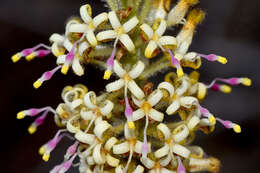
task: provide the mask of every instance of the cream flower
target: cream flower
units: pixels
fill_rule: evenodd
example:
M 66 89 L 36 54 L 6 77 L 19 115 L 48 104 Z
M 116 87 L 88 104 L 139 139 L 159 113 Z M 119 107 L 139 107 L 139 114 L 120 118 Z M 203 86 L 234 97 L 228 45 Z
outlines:
M 111 30 L 103 31 L 97 34 L 97 40 L 100 41 L 105 41 L 113 39 L 115 39 L 114 46 L 111 56 L 108 59 L 106 65 L 107 63 L 107 69 L 104 75 L 104 79 L 109 79 L 111 75 L 114 63 L 114 59 L 116 51 L 116 47 L 118 40 L 122 43 L 122 44 L 129 52 L 133 52 L 135 51 L 135 47 L 131 39 L 128 34 L 129 32 L 135 28 L 139 21 L 136 16 L 130 19 L 122 25 L 121 24 L 117 16 L 115 11 L 112 11 L 108 13 L 108 17 L 113 29 L 114 30 Z
M 89 121 L 88 127 L 86 128 L 85 132 L 88 132 L 89 129 L 95 121 L 96 126 L 100 121 L 102 121 L 102 116 L 108 116 L 112 111 L 114 105 L 111 101 L 107 100 L 103 101 L 102 103 L 98 103 L 97 100 L 96 95 L 93 91 L 89 91 L 84 97 L 84 102 L 86 106 L 89 109 L 81 109 L 81 110 L 80 114 L 82 119 Z
M 129 157 L 126 165 L 124 169 L 124 173 L 126 173 L 128 169 L 128 167 L 131 162 L 133 155 L 134 152 L 140 154 L 142 154 L 142 142 L 136 139 L 136 137 L 133 130 L 129 129 L 128 125 L 126 124 L 125 123 L 124 130 L 124 134 L 126 141 L 122 143 L 114 145 L 113 148 L 113 153 L 118 155 L 119 154 L 124 154 L 129 152 Z M 151 147 L 149 144 L 148 147 L 147 152 L 151 152 Z M 119 166 L 118 170 L 122 170 Z
M 147 133 L 146 133 L 149 123 L 149 118 L 155 121 L 162 122 L 164 118 L 164 114 L 160 112 L 153 108 L 161 99 L 163 97 L 163 93 L 162 91 L 158 89 L 151 93 L 145 101 L 145 99 L 141 100 L 138 100 L 132 96 L 134 103 L 140 108 L 133 112 L 133 121 L 136 121 L 141 119 L 145 116 L 146 120 L 145 118 L 144 137 L 143 147 L 142 150 L 143 150 L 142 157 L 147 157 L 147 152 L 148 154 L 147 147 Z
M 190 151 L 185 147 L 179 144 L 186 139 L 189 133 L 188 127 L 185 125 L 184 124 L 179 126 L 171 133 L 170 130 L 165 124 L 162 123 L 157 126 L 157 128 L 160 138 L 165 142 L 164 146 L 155 151 L 154 156 L 159 159 L 165 157 L 167 158 L 163 160 L 168 162 L 163 163 L 166 165 L 168 165 L 170 161 L 175 161 L 176 159 L 174 155 L 174 154 L 180 156 L 184 158 L 189 158 L 190 154 Z M 171 156 L 170 157 L 170 158 L 167 157 Z
M 147 58 L 151 58 L 156 55 L 155 52 L 155 51 L 159 46 L 163 52 L 166 49 L 175 49 L 177 46 L 177 41 L 175 37 L 171 36 L 162 36 L 166 30 L 167 26 L 167 24 L 165 20 L 161 20 L 160 23 L 160 24 L 156 30 L 155 31 L 147 24 L 145 24 L 145 23 L 140 26 L 141 31 L 143 32 L 142 35 L 143 36 L 145 40 L 149 41 L 149 42 L 145 50 L 145 55 Z M 155 23 L 154 25 L 156 25 Z
M 168 52 L 169 53 L 171 57 L 171 61 L 172 65 L 176 67 L 178 76 L 180 77 L 184 76 L 183 71 L 179 62 L 173 55 L 171 51 L 177 48 L 177 40 L 175 37 L 171 36 L 162 36 L 166 30 L 167 26 L 167 24 L 165 20 L 160 20 L 160 24 L 156 30 L 154 31 L 150 26 L 146 24 L 142 24 L 140 27 L 141 31 L 142 31 L 142 35 L 145 40 L 149 41 L 149 42 L 145 50 L 145 55 L 147 58 L 151 58 L 155 56 L 157 53 L 156 51 L 158 47 L 164 52 Z M 154 28 L 157 24 L 157 22 L 156 20 L 154 24 L 155 25 Z
M 133 121 L 132 118 L 132 109 L 130 106 L 128 99 L 127 92 L 129 88 L 130 91 L 136 98 L 141 99 L 144 97 L 144 93 L 135 82 L 134 79 L 138 78 L 139 76 L 143 71 L 145 66 L 143 65 L 145 64 L 140 61 L 138 61 L 136 65 L 128 72 L 127 72 L 121 67 L 120 63 L 116 60 L 115 59 L 114 67 L 114 71 L 120 78 L 120 79 L 114 82 L 110 83 L 106 86 L 106 91 L 109 92 L 113 92 L 118 90 L 124 87 L 125 104 L 126 106 L 125 111 L 125 115 L 126 117 L 130 128 L 133 129 L 134 127 Z
M 174 171 L 164 168 L 166 165 L 164 165 L 163 161 L 154 162 L 154 161 L 147 157 L 145 159 L 143 156 L 140 160 L 144 166 L 148 169 L 150 170 L 147 172 L 152 173 L 176 173 L 176 171 Z
M 92 47 L 96 47 L 97 45 L 97 40 L 95 35 L 94 32 L 98 26 L 99 26 L 103 23 L 108 20 L 108 17 L 107 13 L 104 12 L 98 15 L 92 19 L 92 10 L 90 5 L 88 4 L 81 6 L 80 11 L 80 13 L 82 20 L 85 22 L 81 24 L 71 24 L 68 30 L 70 31 L 68 32 L 83 33 L 83 35 L 86 35 L 87 42 L 84 42 L 84 44 L 88 44 L 89 43 Z

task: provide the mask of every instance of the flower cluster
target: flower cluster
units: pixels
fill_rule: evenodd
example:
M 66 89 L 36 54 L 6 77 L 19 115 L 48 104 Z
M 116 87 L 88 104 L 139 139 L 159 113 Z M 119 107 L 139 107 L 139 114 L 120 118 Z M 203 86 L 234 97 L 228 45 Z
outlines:
M 44 57 L 51 53 L 57 57 L 57 67 L 44 73 L 32 86 L 39 88 L 43 82 L 49 80 L 59 70 L 65 75 L 71 68 L 76 75 L 80 76 L 84 75 L 84 64 L 94 64 L 104 69 L 104 79 L 109 80 L 111 75 L 115 75 L 117 79 L 107 84 L 103 93 L 99 96 L 82 84 L 65 87 L 62 92 L 62 98 L 64 102 L 59 104 L 55 110 L 49 106 L 42 108 L 33 108 L 19 112 L 16 117 L 21 120 L 27 116 L 34 117 L 40 114 L 28 129 L 29 133 L 34 133 L 40 125 L 42 125 L 48 113 L 52 113 L 56 124 L 61 128 L 54 137 L 41 147 L 39 151 L 44 161 L 49 161 L 52 152 L 63 138 L 67 137 L 75 142 L 66 150 L 63 162 L 53 168 L 50 172 L 55 173 L 64 173 L 72 166 L 78 166 L 80 172 L 89 173 L 93 172 L 140 173 L 146 172 L 157 173 L 179 173 L 203 171 L 218 172 L 220 163 L 216 158 L 208 157 L 200 147 L 190 145 L 196 135 L 196 131 L 200 130 L 207 134 L 214 131 L 216 123 L 221 123 L 226 129 L 232 129 L 237 133 L 241 133 L 241 126 L 231 121 L 222 119 L 212 114 L 202 103 L 209 89 L 226 93 L 231 92 L 231 86 L 241 84 L 249 87 L 252 81 L 248 78 L 216 78 L 209 85 L 199 81 L 199 73 L 195 71 L 189 74 L 183 72 L 185 67 L 197 69 L 202 65 L 201 58 L 211 61 L 217 61 L 223 64 L 228 63 L 226 58 L 213 54 L 206 55 L 194 52 L 188 52 L 197 25 L 201 23 L 204 18 L 204 12 L 196 8 L 190 10 L 193 5 L 197 4 L 199 0 L 179 0 L 171 10 L 171 0 L 138 0 L 134 3 L 130 1 L 106 0 L 111 10 L 92 17 L 92 10 L 89 3 L 80 7 L 80 18 L 74 18 L 68 21 L 64 34 L 53 34 L 50 38 L 51 46 L 40 44 L 32 48 L 25 49 L 13 56 L 11 61 L 16 62 L 23 57 L 29 61 L 37 57 Z M 164 79 L 156 86 L 148 80 L 156 73 L 169 68 L 177 68 L 165 75 Z M 166 30 L 177 26 L 182 27 L 176 36 L 165 34 Z

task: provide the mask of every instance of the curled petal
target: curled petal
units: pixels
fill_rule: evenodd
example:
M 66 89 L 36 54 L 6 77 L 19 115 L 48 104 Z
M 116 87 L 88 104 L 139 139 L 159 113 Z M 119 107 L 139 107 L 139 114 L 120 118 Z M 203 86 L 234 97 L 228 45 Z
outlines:
M 86 32 L 88 30 L 88 26 L 85 24 L 71 24 L 69 28 L 69 32 L 82 33 Z
M 120 162 L 121 161 L 113 157 L 109 154 L 106 154 L 106 160 L 109 166 L 113 167 L 117 167 L 119 164 Z
M 49 39 L 50 42 L 54 42 L 60 44 L 58 45 L 62 45 L 65 39 L 63 38 L 65 37 L 59 34 L 55 33 L 51 35 Z
M 84 70 L 81 64 L 80 63 L 79 58 L 75 58 L 73 59 L 72 68 L 76 75 L 81 76 L 84 74 Z
M 108 17 L 111 24 L 114 30 L 115 29 L 116 29 L 121 26 L 120 22 L 115 12 L 116 11 L 112 11 L 108 13 Z
M 169 148 L 170 150 L 169 145 L 164 145 L 163 147 L 157 150 L 156 150 L 154 154 L 156 158 L 161 158 L 169 154 Z
M 110 151 L 112 148 L 118 141 L 115 137 L 111 137 L 106 143 L 104 149 L 105 147 L 106 151 Z
M 176 91 L 177 95 L 181 96 L 182 95 L 186 92 L 189 86 L 189 85 L 188 81 L 184 78 L 182 78 L 181 81 L 181 86 L 176 89 Z
M 171 134 L 170 129 L 167 127 L 168 126 L 162 123 L 161 123 L 157 126 L 157 130 L 159 130 L 164 136 L 164 140 L 169 139 Z
M 134 52 L 135 51 L 135 47 L 134 44 L 131 39 L 127 34 L 124 34 L 120 36 L 119 39 L 120 41 L 126 49 L 130 52 Z
M 194 115 L 195 116 L 191 116 L 193 117 L 188 121 L 187 126 L 190 130 L 194 129 L 199 123 L 200 121 L 199 117 Z
M 82 119 L 87 120 L 92 120 L 96 115 L 92 112 L 94 111 L 87 111 L 81 110 L 80 114 Z
M 130 150 L 128 142 L 124 142 L 120 144 L 118 144 L 113 146 L 113 153 L 116 154 L 123 154 L 129 152 L 129 148 Z
M 198 99 L 201 99 L 205 98 L 207 92 L 207 88 L 205 84 L 199 82 L 198 85 L 198 91 L 197 95 Z
M 146 168 L 151 169 L 154 167 L 155 164 L 156 163 L 147 157 L 141 157 L 140 161 L 141 161 Z
M 90 45 L 85 41 L 81 43 L 80 42 L 78 50 L 80 55 L 83 56 L 84 52 L 89 48 L 90 48 Z
M 171 155 L 169 154 L 167 155 L 165 155 L 167 156 L 159 160 L 161 166 L 165 166 L 164 167 L 168 165 L 172 159 Z
M 136 98 L 141 99 L 144 97 L 144 93 L 135 82 L 136 81 L 130 80 L 132 81 L 129 81 L 128 85 L 127 85 L 129 90 L 131 91 L 131 92 Z
M 181 156 L 185 158 L 188 158 L 190 154 L 190 151 L 186 148 L 178 144 L 174 144 L 172 148 L 172 151 L 176 154 Z
M 96 163 L 100 165 L 100 164 L 104 164 L 106 160 L 105 161 L 105 156 L 103 152 L 102 154 L 101 148 L 101 144 L 97 144 L 94 149 L 93 152 L 93 158 Z
M 150 117 L 154 120 L 160 122 L 162 122 L 164 117 L 164 114 L 154 109 L 151 109 L 149 113 L 149 117 Z
M 117 33 L 113 30 L 106 30 L 108 31 L 103 31 L 98 33 L 96 36 L 97 40 L 100 41 L 105 41 L 109 40 L 114 39 L 117 37 Z
M 167 108 L 166 112 L 169 116 L 170 115 L 174 113 L 179 109 L 180 105 L 180 104 L 178 100 L 174 100 L 168 108 Z
M 93 157 L 94 156 L 89 156 L 85 159 L 87 160 L 87 164 L 90 165 L 95 165 L 95 161 Z
M 180 100 L 181 107 L 182 106 L 186 108 L 190 108 L 191 106 L 196 104 L 197 102 L 198 104 L 198 100 L 194 97 L 190 96 L 184 96 L 186 97 L 181 97 Z
M 184 140 L 189 134 L 189 130 L 187 126 L 183 124 L 184 125 L 181 125 L 174 129 L 173 133 L 174 133 L 173 137 L 175 142 L 179 143 L 180 142 Z
M 177 41 L 175 37 L 169 36 L 164 36 L 159 39 L 159 44 L 166 49 L 167 48 L 171 49 L 171 50 L 176 48 L 177 46 Z
M 63 45 L 66 49 L 69 53 L 72 49 L 73 47 L 73 44 L 68 40 L 70 39 L 65 39 L 64 43 L 63 44 Z
M 143 105 L 144 101 L 145 100 L 140 100 L 135 97 L 132 95 L 132 99 L 135 105 L 138 105 L 136 106 L 141 107 Z
M 107 86 L 106 84 L 106 90 L 107 92 L 111 92 L 116 91 L 120 89 L 124 86 L 125 83 L 123 79 L 119 79 L 119 80 L 113 82 L 108 84 Z
M 143 71 L 145 67 L 144 63 L 142 61 L 138 61 L 136 65 L 133 67 L 129 73 L 129 75 L 132 79 L 136 79 L 138 76 L 139 78 L 139 76 Z
M 141 109 L 139 109 L 133 112 L 133 121 L 136 121 L 143 118 L 145 115 L 144 111 Z
M 94 32 L 91 30 L 89 30 L 88 32 L 87 30 L 86 37 L 88 41 L 92 47 L 96 47 L 97 46 L 97 42 Z
M 138 165 L 133 172 L 134 173 L 143 173 L 144 172 L 144 168 L 142 166 Z
M 145 36 L 146 35 L 148 40 L 150 40 L 152 37 L 154 33 L 152 29 L 149 25 L 145 24 L 142 24 L 140 27 L 140 28 L 143 32 L 144 34 L 145 32 Z
M 112 109 L 113 109 L 114 105 L 111 101 L 107 100 L 103 103 L 104 105 L 104 106 L 100 108 L 100 111 L 102 115 L 109 115 L 107 114 L 111 113 Z
M 152 58 L 154 55 L 154 53 L 158 46 L 156 42 L 152 40 L 150 40 L 145 50 L 145 56 L 148 58 Z
M 158 28 L 155 32 L 157 35 L 162 36 L 164 33 L 166 29 L 167 25 L 166 21 L 165 20 L 161 20 L 160 24 Z
M 108 20 L 108 14 L 105 12 L 102 13 L 93 18 L 93 24 L 96 28 L 97 27 L 101 24 Z
M 101 121 L 100 123 L 96 124 L 95 129 L 94 127 L 94 132 L 97 137 L 101 140 L 102 140 L 102 137 L 105 131 L 109 129 L 111 126 L 107 121 Z
M 96 104 L 96 94 L 92 91 L 88 92 L 84 97 L 84 102 L 87 107 L 91 109 L 95 109 L 97 107 Z
M 163 82 L 159 84 L 158 89 L 162 89 L 166 90 L 169 94 L 170 97 L 172 97 L 174 93 L 174 89 L 173 85 L 172 85 L 168 82 Z
M 86 144 L 93 144 L 95 140 L 95 136 L 91 134 L 87 134 L 80 130 L 75 134 L 75 138 L 79 141 Z
M 139 21 L 137 17 L 135 16 L 133 17 L 127 21 L 127 22 L 123 24 L 123 26 L 125 33 L 127 33 L 133 29 L 135 26 L 136 28 L 136 24 L 137 25 Z
M 163 96 L 163 95 L 162 91 L 158 90 L 156 90 L 152 92 L 148 98 L 148 102 L 151 106 L 152 107 L 156 105 L 161 99 Z
M 116 74 L 121 78 L 122 77 L 126 74 L 126 72 L 122 67 L 120 63 L 116 60 L 115 59 L 113 69 Z
M 65 63 L 66 55 L 62 55 L 58 57 L 56 61 L 57 64 L 60 65 Z
M 161 168 L 160 172 L 161 170 L 161 173 L 177 173 L 175 171 L 169 170 L 165 168 Z
M 80 9 L 80 13 L 82 20 L 86 23 L 88 23 L 92 21 L 92 17 L 91 19 L 92 14 L 92 10 L 90 5 L 88 4 L 81 6 Z

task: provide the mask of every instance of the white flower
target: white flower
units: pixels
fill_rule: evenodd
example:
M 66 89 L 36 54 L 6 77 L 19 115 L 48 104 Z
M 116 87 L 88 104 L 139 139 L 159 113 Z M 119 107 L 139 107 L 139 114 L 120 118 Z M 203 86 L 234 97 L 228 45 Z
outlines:
M 115 11 L 112 11 L 108 13 L 108 17 L 111 24 L 113 28 L 113 30 L 111 30 L 103 31 L 97 34 L 97 40 L 100 41 L 104 41 L 113 39 L 117 39 L 114 45 L 114 48 L 117 43 L 117 40 L 119 40 L 128 51 L 131 52 L 135 51 L 135 47 L 133 43 L 128 34 L 131 30 L 133 30 L 138 23 L 139 22 L 136 16 L 130 19 L 122 25 L 121 24 L 117 16 Z
M 133 130 L 129 129 L 128 124 L 127 126 L 127 122 L 124 127 L 124 133 L 126 141 L 122 143 L 114 145 L 113 148 L 113 153 L 116 154 L 124 154 L 129 152 L 129 156 L 128 161 L 124 169 L 124 172 L 127 172 L 128 167 L 131 162 L 134 151 L 135 152 L 139 154 L 142 154 L 142 142 L 136 139 L 136 137 Z M 151 152 L 151 149 L 149 144 L 148 147 L 148 152 Z M 121 170 L 123 170 L 119 167 L 118 166 L 118 171 Z
M 65 51 L 66 51 L 63 45 L 64 45 L 64 42 L 66 38 L 65 36 L 55 33 L 51 35 L 49 39 L 52 44 L 51 49 L 51 50 L 54 56 L 55 55 L 56 57 L 60 57 L 58 56 L 64 55 Z
M 135 82 L 134 79 L 138 78 L 143 71 L 145 67 L 143 62 L 139 61 L 137 63 L 129 72 L 127 72 L 121 67 L 120 63 L 116 60 L 115 61 L 113 71 L 114 69 L 114 71 L 120 79 L 114 82 L 110 83 L 106 86 L 106 91 L 109 92 L 113 92 L 118 90 L 125 86 L 126 89 L 127 87 L 130 91 L 136 98 L 141 99 L 144 97 L 144 93 L 143 92 L 138 86 Z
M 92 19 L 92 10 L 90 5 L 88 4 L 81 6 L 80 11 L 80 13 L 82 20 L 85 22 L 81 24 L 71 24 L 68 29 L 70 31 L 68 32 L 82 33 L 85 35 L 86 35 L 87 42 L 85 41 L 84 43 L 86 47 L 88 43 L 93 47 L 96 47 L 97 45 L 97 40 L 95 36 L 94 32 L 98 26 L 99 26 L 103 23 L 108 20 L 108 18 L 107 13 L 104 12 L 98 15 Z
M 170 129 L 164 124 L 162 123 L 157 126 L 157 130 L 158 130 L 160 136 L 165 143 L 163 147 L 159 148 L 154 154 L 156 158 L 161 159 L 159 158 L 164 158 L 166 157 L 168 163 L 165 163 L 167 166 L 171 160 L 173 161 L 176 159 L 174 155 L 175 154 L 185 158 L 189 158 L 190 154 L 190 151 L 185 147 L 179 144 L 186 139 L 189 134 L 189 132 L 188 128 L 185 124 L 178 126 L 171 134 Z M 167 157 L 171 156 L 170 157 L 170 158 Z
M 86 133 L 95 121 L 95 124 L 98 125 L 101 120 L 102 122 L 102 117 L 104 116 L 108 116 L 112 111 L 114 105 L 111 101 L 107 100 L 106 100 L 101 103 L 97 103 L 96 95 L 93 91 L 89 91 L 84 97 L 84 102 L 85 104 L 88 109 L 81 109 L 81 110 L 80 114 L 82 119 L 89 121 L 88 127 L 87 127 L 85 131 Z
M 66 69 L 64 71 L 62 67 L 62 73 L 66 74 L 68 70 L 70 63 L 69 61 L 67 64 L 67 57 L 70 52 L 73 57 L 71 64 L 72 68 L 76 75 L 81 76 L 84 74 L 84 70 L 82 64 L 81 66 L 82 61 L 81 57 L 79 53 L 79 50 L 84 43 L 80 43 L 77 49 L 76 45 L 77 47 L 77 43 L 74 43 L 74 45 L 67 39 L 66 39 L 63 44 L 66 49 L 69 53 L 66 55 L 62 55 L 58 57 L 56 63 L 59 65 L 63 65 L 63 68 L 65 65 Z
M 147 24 L 142 24 L 140 27 L 141 31 L 143 32 L 142 34 L 145 40 L 149 41 L 149 42 L 145 50 L 145 55 L 147 58 L 151 58 L 156 55 L 155 51 L 159 46 L 163 52 L 166 49 L 175 49 L 177 46 L 177 41 L 175 37 L 169 36 L 162 36 L 164 33 L 167 27 L 167 24 L 165 20 L 161 20 L 160 23 L 159 27 L 155 31 Z

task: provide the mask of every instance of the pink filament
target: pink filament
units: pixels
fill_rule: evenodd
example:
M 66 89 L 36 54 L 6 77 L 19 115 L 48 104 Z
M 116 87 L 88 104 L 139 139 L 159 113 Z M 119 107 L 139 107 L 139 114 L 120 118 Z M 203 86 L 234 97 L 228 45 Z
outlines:
M 214 54 L 210 54 L 208 55 L 202 54 L 196 54 L 199 56 L 208 60 L 209 61 L 215 61 L 219 58 Z
M 116 52 L 116 46 L 114 46 L 113 50 L 109 58 L 106 63 L 108 69 L 111 70 L 113 69 L 114 63 L 114 59 Z
M 177 173 L 186 173 L 186 170 L 183 164 L 182 163 L 182 162 L 179 156 L 177 156 L 178 164 Z
M 41 78 L 43 83 L 44 80 L 45 81 L 46 81 L 52 78 L 52 77 L 61 67 L 62 66 L 57 66 L 57 67 L 50 71 L 48 71 L 43 74 Z

